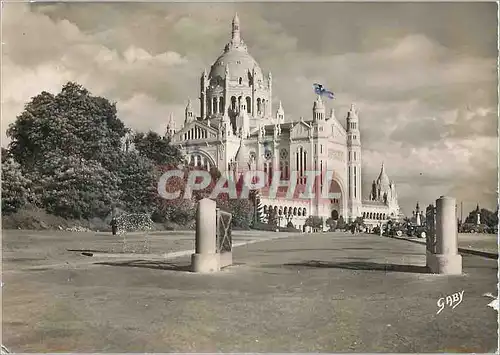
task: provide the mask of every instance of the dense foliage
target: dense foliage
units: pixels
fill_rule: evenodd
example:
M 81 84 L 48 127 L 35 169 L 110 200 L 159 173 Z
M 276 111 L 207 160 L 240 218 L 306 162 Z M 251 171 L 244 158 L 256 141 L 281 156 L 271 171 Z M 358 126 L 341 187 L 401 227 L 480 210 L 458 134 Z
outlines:
M 318 216 L 314 216 L 310 215 L 306 220 L 304 225 L 307 227 L 310 227 L 314 229 L 314 230 L 318 229 L 322 229 L 323 225 L 323 218 Z
M 83 87 L 75 83 L 70 82 L 63 86 L 62 91 L 55 96 L 47 92 L 43 92 L 35 97 L 26 105 L 24 110 L 8 128 L 7 135 L 12 139 L 9 148 L 9 152 L 22 167 L 24 171 L 31 171 L 35 169 L 46 160 L 49 153 L 57 151 L 63 156 L 74 156 L 88 160 L 98 161 L 107 169 L 112 170 L 121 150 L 121 139 L 126 134 L 126 129 L 122 121 L 117 118 L 116 111 L 116 106 L 104 98 L 93 96 Z
M 203 197 L 209 197 L 221 172 L 212 168 L 210 185 L 202 191 L 194 191 L 189 199 L 184 198 L 188 174 L 196 167 L 184 166 L 185 177 L 168 179 L 167 189 L 181 191 L 180 198 L 167 200 L 158 195 L 158 183 L 161 175 L 169 169 L 177 169 L 184 159 L 181 152 L 171 144 L 169 139 L 154 132 L 135 133 L 130 141 L 126 133 L 131 132 L 117 116 L 116 106 L 105 98 L 94 96 L 82 86 L 72 82 L 65 84 L 58 95 L 43 92 L 34 97 L 26 105 L 24 110 L 8 128 L 7 134 L 11 139 L 8 149 L 2 149 L 2 214 L 12 214 L 30 203 L 59 217 L 81 219 L 106 218 L 112 209 L 120 209 L 129 213 L 149 213 L 155 222 L 170 222 L 184 226 L 192 224 L 195 216 L 196 202 Z M 233 225 L 247 229 L 252 219 L 253 206 L 250 200 L 230 199 L 226 193 L 216 197 L 218 207 L 233 213 Z M 131 142 L 134 149 L 128 149 Z
M 486 225 L 491 228 L 498 226 L 498 210 L 494 212 L 490 211 L 486 209 L 483 208 L 479 210 L 480 216 L 480 221 L 481 223 Z M 477 211 L 476 209 L 472 211 L 471 211 L 467 217 L 465 221 L 465 223 L 476 224 L 477 220 Z
M 7 159 L 2 162 L 2 198 L 1 200 L 3 213 L 12 213 L 25 206 L 29 201 L 31 181 L 25 177 L 21 171 L 20 165 L 12 159 Z

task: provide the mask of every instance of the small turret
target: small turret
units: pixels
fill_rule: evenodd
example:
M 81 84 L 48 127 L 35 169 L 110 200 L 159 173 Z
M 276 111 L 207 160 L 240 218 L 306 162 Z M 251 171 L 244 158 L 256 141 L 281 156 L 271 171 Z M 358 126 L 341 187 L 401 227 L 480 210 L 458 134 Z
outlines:
M 171 112 L 170 117 L 167 126 L 165 134 L 165 136 L 169 138 L 170 139 L 172 138 L 176 131 L 175 122 L 173 114 Z
M 237 44 L 241 41 L 240 26 L 240 21 L 237 13 L 236 12 L 232 22 L 232 40 L 233 44 Z
M 202 74 L 201 73 L 200 82 L 200 115 L 202 119 L 206 118 L 207 114 L 206 110 L 207 104 L 206 99 L 207 101 L 207 95 L 206 91 L 208 84 L 208 77 L 206 69 L 205 68 Z
M 284 114 L 285 116 L 284 110 L 282 106 L 282 102 L 280 100 L 279 105 L 279 106 L 276 112 L 276 118 L 277 122 L 282 123 L 284 123 Z
M 377 192 L 377 186 L 375 180 L 373 180 L 372 185 L 371 200 L 376 201 L 378 199 Z
M 335 115 L 335 111 L 332 107 L 330 110 L 330 113 L 329 116 L 325 119 L 328 120 L 336 119 Z
M 324 121 L 325 119 L 325 107 L 323 102 L 321 98 L 322 97 L 318 95 L 316 100 L 313 105 L 313 120 L 316 121 Z
M 192 108 L 192 104 L 190 99 L 188 99 L 188 102 L 185 111 L 185 125 L 188 124 L 194 120 L 194 113 Z

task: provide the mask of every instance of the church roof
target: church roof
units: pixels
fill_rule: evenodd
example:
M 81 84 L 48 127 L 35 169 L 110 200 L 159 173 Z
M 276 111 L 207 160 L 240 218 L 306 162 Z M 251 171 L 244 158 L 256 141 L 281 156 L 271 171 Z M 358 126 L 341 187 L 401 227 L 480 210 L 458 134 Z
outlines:
M 232 37 L 230 42 L 226 46 L 223 53 L 215 62 L 212 66 L 209 76 L 209 79 L 220 78 L 225 78 L 227 69 L 231 78 L 242 78 L 247 81 L 250 74 L 250 75 L 255 67 L 255 79 L 262 80 L 263 78 L 262 70 L 256 61 L 248 52 L 247 47 L 240 37 L 239 17 L 236 14 L 233 20 L 232 29 Z
M 300 121 L 293 121 L 295 122 L 290 122 L 280 123 L 281 134 L 285 133 L 290 132 L 291 128 L 298 124 L 300 124 Z M 267 124 L 263 126 L 265 133 L 266 136 L 272 136 L 274 133 L 274 129 L 275 125 L 274 123 L 272 124 Z M 255 137 L 258 136 L 259 132 L 260 131 L 256 130 L 250 134 L 251 137 Z M 310 126 L 314 122 L 311 120 L 307 121 L 302 121 Z
M 381 171 L 377 180 L 377 184 L 384 186 L 388 186 L 390 185 L 390 181 L 389 178 L 386 173 L 384 163 L 382 163 Z

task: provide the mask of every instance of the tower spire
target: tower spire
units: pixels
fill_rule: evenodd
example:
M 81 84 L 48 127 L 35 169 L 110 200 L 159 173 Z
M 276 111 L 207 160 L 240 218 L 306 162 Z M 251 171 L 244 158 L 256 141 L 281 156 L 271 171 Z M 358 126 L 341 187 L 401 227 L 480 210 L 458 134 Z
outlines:
M 240 21 L 237 13 L 236 12 L 232 22 L 232 42 L 235 43 L 239 43 L 240 41 Z

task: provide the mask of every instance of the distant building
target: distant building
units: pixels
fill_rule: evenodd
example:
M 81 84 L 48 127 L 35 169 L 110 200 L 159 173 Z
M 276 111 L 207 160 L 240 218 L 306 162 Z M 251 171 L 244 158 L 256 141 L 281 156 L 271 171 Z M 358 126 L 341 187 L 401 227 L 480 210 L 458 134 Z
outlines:
M 390 218 L 397 218 L 400 214 L 395 185 L 388 177 L 383 164 L 378 178 L 373 184 L 369 199 L 363 202 L 361 171 L 362 153 L 358 111 L 353 104 L 346 116 L 346 128 L 338 121 L 333 108 L 326 115 L 326 107 L 321 97 L 317 97 L 312 106 L 311 118 L 307 119 L 287 116 L 280 101 L 275 112 L 272 107 L 273 89 L 273 79 L 271 73 L 265 75 L 255 60 L 249 53 L 240 33 L 240 22 L 237 14 L 232 21 L 232 37 L 222 53 L 212 66 L 209 73 L 203 71 L 200 80 L 200 115 L 195 114 L 190 99 L 185 110 L 184 125 L 180 130 L 176 130 L 174 119 L 170 117 L 166 132 L 185 155 L 187 163 L 208 168 L 214 166 L 228 176 L 236 176 L 250 169 L 262 170 L 272 178 L 273 171 L 280 171 L 281 180 L 290 179 L 292 170 L 298 172 L 296 197 L 287 200 L 284 191 L 279 190 L 276 199 L 268 198 L 268 188 L 261 189 L 261 200 L 265 212 L 272 208 L 280 215 L 293 215 L 291 222 L 298 228 L 303 228 L 306 218 L 311 215 L 337 219 L 342 216 L 347 222 L 363 216 L 365 223 L 375 225 Z M 342 198 L 321 201 L 298 199 L 297 194 L 306 188 L 306 172 L 312 170 L 335 171 L 329 192 L 338 192 Z M 285 226 L 286 220 L 282 218 L 280 224 Z

